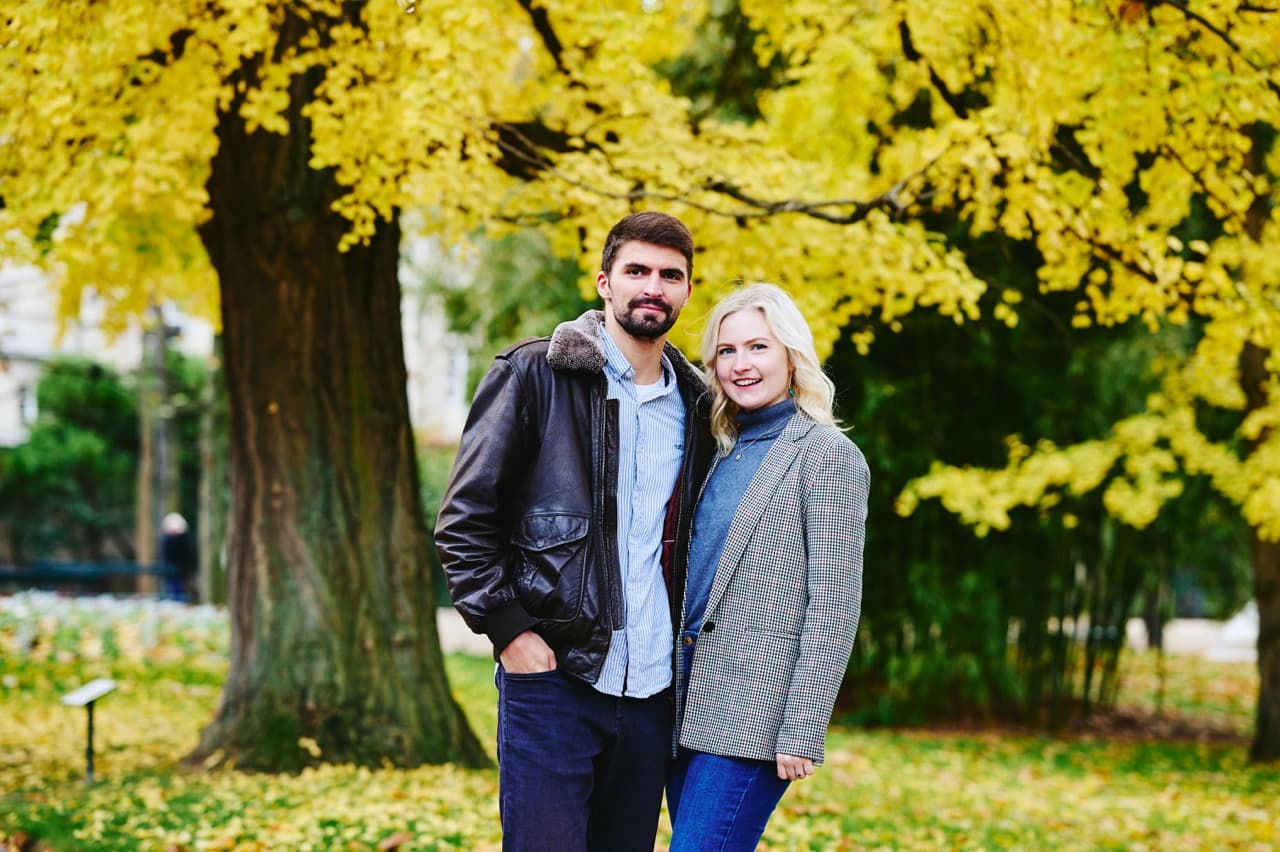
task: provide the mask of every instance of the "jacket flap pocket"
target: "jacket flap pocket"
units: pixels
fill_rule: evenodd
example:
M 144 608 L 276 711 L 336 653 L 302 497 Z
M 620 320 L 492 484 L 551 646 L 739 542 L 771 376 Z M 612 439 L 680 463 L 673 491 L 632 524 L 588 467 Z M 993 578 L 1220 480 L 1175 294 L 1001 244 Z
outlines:
M 543 551 L 585 538 L 589 528 L 589 518 L 584 515 L 547 513 L 524 516 L 512 534 L 512 544 L 524 550 L 534 552 Z

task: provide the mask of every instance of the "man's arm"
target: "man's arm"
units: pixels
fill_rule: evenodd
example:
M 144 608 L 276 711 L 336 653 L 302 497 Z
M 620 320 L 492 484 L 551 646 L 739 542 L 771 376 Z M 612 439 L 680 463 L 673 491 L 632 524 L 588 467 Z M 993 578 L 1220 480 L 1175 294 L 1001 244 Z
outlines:
M 513 507 L 512 498 L 519 490 L 528 458 L 536 451 L 535 440 L 528 433 L 527 415 L 518 374 L 506 358 L 497 358 L 477 389 L 436 523 L 435 540 L 454 604 L 472 631 L 490 636 L 497 657 L 513 639 L 537 623 L 524 609 L 513 586 L 510 541 Z

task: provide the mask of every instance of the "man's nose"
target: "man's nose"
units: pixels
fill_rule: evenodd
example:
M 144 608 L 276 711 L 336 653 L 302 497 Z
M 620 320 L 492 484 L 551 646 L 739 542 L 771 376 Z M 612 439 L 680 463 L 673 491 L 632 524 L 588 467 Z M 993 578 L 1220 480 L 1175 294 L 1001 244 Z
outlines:
M 654 271 L 644 277 L 642 284 L 643 290 L 646 294 L 660 294 L 662 291 L 662 280 L 660 271 Z

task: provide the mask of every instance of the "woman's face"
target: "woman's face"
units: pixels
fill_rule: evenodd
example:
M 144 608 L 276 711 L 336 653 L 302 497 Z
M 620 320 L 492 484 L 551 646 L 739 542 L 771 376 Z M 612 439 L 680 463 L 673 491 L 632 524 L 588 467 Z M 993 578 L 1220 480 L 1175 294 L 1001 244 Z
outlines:
M 747 309 L 727 315 L 722 321 L 718 331 L 715 359 L 716 376 L 727 397 L 744 411 L 766 407 L 787 398 L 791 376 L 791 367 L 787 350 L 772 334 L 760 309 Z

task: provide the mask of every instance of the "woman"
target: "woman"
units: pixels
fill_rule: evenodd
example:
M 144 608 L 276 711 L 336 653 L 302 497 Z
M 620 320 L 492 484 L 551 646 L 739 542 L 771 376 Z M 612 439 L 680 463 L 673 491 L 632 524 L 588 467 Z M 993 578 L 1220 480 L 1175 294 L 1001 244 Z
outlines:
M 860 606 L 863 544 L 870 472 L 860 451 L 836 426 L 832 412 L 834 386 L 821 370 L 810 330 L 792 300 L 775 285 L 755 284 L 737 291 L 716 306 L 703 336 L 702 356 L 713 398 L 710 428 L 720 446 L 696 506 L 679 641 L 683 664 L 677 667 L 677 755 L 668 784 L 668 803 L 673 826 L 672 851 L 755 849 L 769 817 L 791 781 L 806 778 L 822 763 L 826 730 L 855 635 Z

